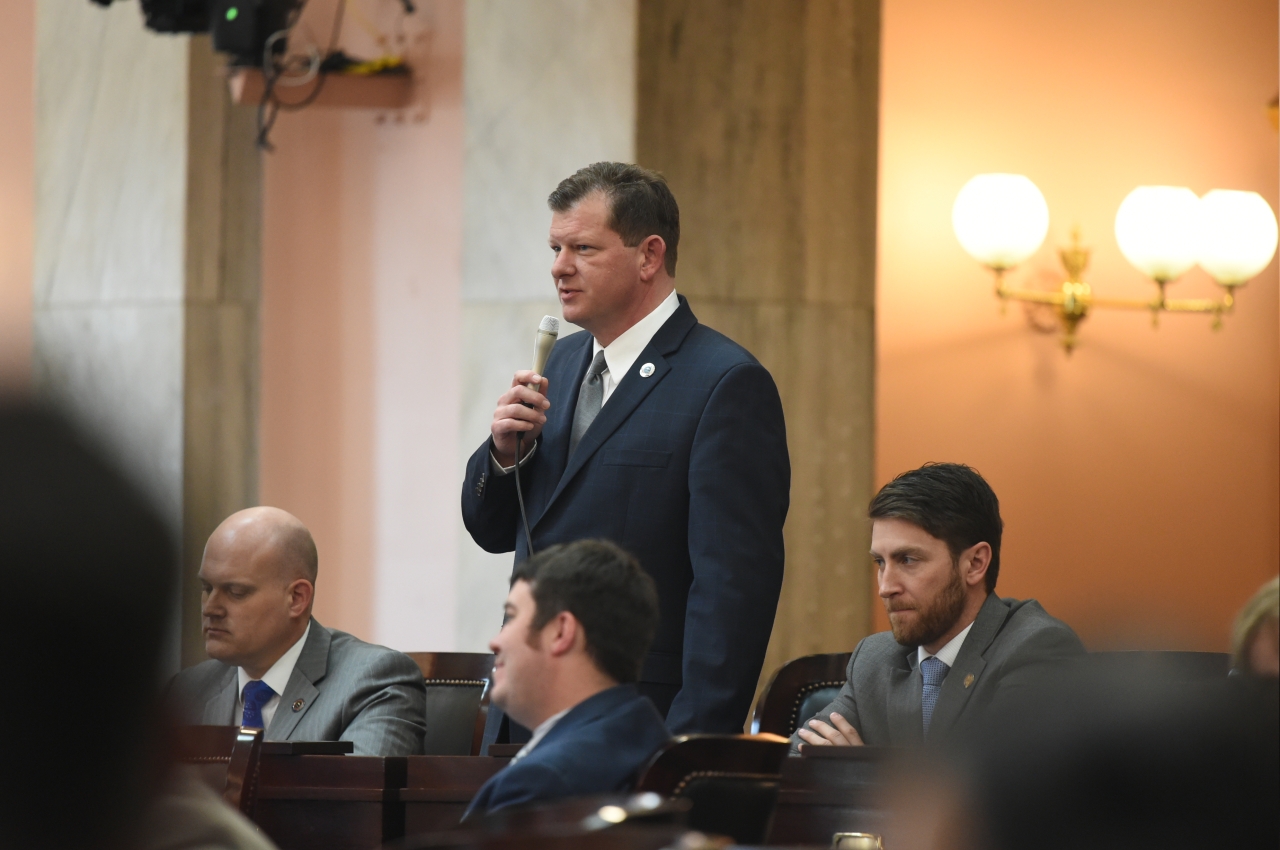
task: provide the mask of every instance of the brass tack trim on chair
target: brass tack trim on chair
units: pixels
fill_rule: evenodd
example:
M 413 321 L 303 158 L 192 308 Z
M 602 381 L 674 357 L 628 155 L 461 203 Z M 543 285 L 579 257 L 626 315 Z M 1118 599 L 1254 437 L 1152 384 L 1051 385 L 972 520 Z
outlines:
M 200 756 L 202 757 L 185 758 L 181 760 L 186 763 L 229 763 L 231 759 L 230 756 L 223 757 L 211 756 Z
M 845 680 L 831 681 L 806 684 L 803 689 L 798 692 L 793 705 L 790 718 L 790 727 L 794 730 L 798 730 L 800 721 L 799 712 L 802 703 L 808 695 L 818 690 L 829 687 L 843 686 L 845 683 Z
M 426 678 L 423 682 L 436 686 L 485 686 L 489 683 L 485 680 L 457 679 L 436 679 Z
M 673 790 L 671 796 L 678 797 L 693 780 L 701 778 L 727 778 L 749 780 L 779 781 L 779 774 L 757 773 L 744 773 L 728 771 L 695 771 L 685 776 L 676 786 Z

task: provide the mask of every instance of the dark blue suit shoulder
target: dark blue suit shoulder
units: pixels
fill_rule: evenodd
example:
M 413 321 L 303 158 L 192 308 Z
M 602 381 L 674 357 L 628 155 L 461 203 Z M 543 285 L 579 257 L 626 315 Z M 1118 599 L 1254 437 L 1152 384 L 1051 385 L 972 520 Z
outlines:
M 710 356 L 727 368 L 744 364 L 759 365 L 759 361 L 744 347 L 718 331 L 700 323 L 692 328 L 681 347 L 697 350 L 700 356 Z

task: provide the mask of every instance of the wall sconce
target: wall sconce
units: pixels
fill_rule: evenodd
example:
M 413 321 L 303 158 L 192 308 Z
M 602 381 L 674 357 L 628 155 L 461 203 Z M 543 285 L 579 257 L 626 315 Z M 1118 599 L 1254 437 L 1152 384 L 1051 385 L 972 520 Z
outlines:
M 1255 192 L 1212 190 L 1200 199 L 1187 187 L 1147 186 L 1136 188 L 1122 201 L 1115 220 L 1116 239 L 1125 258 L 1158 286 L 1157 296 L 1148 300 L 1097 297 L 1082 278 L 1089 261 L 1089 250 L 1080 244 L 1078 229 L 1072 233 L 1072 244 L 1058 252 L 1067 277 L 1057 292 L 1010 288 L 1005 282 L 1005 273 L 1038 251 L 1048 231 L 1049 213 L 1043 194 L 1027 176 L 1008 174 L 984 174 L 973 177 L 959 192 L 952 211 L 952 224 L 961 246 L 976 260 L 992 270 L 996 283 L 995 294 L 1003 301 L 1012 300 L 1052 306 L 1057 316 L 1065 351 L 1070 354 L 1077 343 L 1077 328 L 1093 308 L 1150 310 L 1155 327 L 1161 312 L 1211 313 L 1214 329 L 1220 328 L 1222 315 L 1233 310 L 1235 290 L 1266 268 L 1277 250 L 1277 218 L 1265 200 Z M 1198 263 L 1224 289 L 1221 299 L 1168 299 L 1165 287 Z

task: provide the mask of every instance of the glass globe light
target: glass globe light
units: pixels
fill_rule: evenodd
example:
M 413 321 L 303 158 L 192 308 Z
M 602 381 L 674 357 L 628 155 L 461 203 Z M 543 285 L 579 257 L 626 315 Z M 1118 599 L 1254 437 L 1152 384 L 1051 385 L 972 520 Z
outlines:
M 1049 226 L 1049 212 L 1044 196 L 1031 180 L 1022 175 L 994 173 L 978 175 L 969 180 L 958 193 L 952 211 L 953 228 L 958 240 L 967 253 L 979 262 L 996 269 L 1011 268 L 1034 254 L 1044 241 Z
M 1143 186 L 1135 189 L 1123 200 L 1117 212 L 1115 223 L 1115 233 L 1121 252 L 1129 262 L 1146 275 L 1160 282 L 1166 282 L 1177 278 L 1197 262 L 1199 203 L 1197 196 L 1188 188 L 1164 186 Z
M 1278 235 L 1276 216 L 1266 201 L 1256 192 L 1221 190 L 1211 190 L 1200 201 L 1199 245 L 1200 249 L 1199 264 L 1223 286 L 1236 286 L 1244 283 L 1265 269 L 1276 252 Z

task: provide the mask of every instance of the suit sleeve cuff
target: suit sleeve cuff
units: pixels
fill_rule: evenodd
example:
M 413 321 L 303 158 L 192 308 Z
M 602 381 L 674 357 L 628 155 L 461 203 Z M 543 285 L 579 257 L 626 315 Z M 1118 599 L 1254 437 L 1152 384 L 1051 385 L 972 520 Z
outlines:
M 516 465 L 505 467 L 499 464 L 491 449 L 489 454 L 491 471 L 496 476 L 505 476 L 510 474 L 516 467 Z M 522 468 L 529 463 L 534 456 L 539 444 L 535 441 L 523 458 L 519 461 L 518 465 Z

